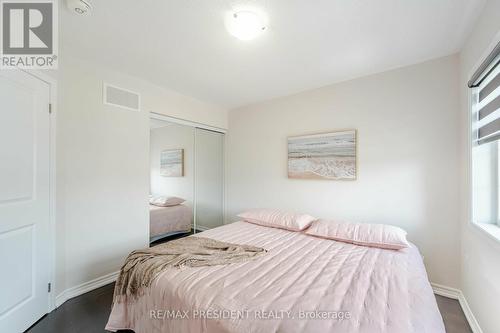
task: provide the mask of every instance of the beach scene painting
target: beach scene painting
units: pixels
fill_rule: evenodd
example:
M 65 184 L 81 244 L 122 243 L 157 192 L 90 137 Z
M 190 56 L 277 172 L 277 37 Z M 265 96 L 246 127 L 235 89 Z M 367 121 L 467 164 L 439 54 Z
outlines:
M 170 149 L 161 151 L 160 160 L 160 175 L 166 177 L 183 177 L 184 165 L 183 154 L 184 156 L 184 149 Z
M 344 180 L 355 180 L 357 176 L 356 139 L 356 130 L 348 130 L 344 131 L 304 136 L 288 137 L 288 178 L 309 179 Z

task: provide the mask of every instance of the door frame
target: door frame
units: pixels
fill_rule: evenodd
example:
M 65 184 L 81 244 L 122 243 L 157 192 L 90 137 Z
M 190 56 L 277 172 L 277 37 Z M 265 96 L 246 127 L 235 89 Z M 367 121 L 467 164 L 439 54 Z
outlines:
M 217 132 L 224 134 L 226 134 L 227 130 L 222 128 L 208 125 L 201 123 L 183 119 L 175 117 L 169 116 L 151 111 L 150 113 L 149 111 L 149 118 L 152 119 L 162 120 L 165 121 L 182 125 L 184 125 L 196 128 L 200 128 Z
M 57 206 L 56 201 L 56 139 L 57 101 L 57 79 L 47 74 L 40 70 L 34 70 L 16 69 L 28 74 L 49 85 L 49 101 L 50 105 L 49 124 L 49 243 L 49 251 L 48 266 L 50 279 L 51 289 L 47 306 L 47 313 L 49 313 L 56 308 L 55 298 L 56 282 L 56 263 L 57 247 L 56 210 Z

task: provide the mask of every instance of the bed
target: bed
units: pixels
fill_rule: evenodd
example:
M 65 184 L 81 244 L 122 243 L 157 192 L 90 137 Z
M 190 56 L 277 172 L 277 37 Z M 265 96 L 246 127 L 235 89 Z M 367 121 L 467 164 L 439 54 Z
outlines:
M 259 246 L 268 250 L 267 254 L 252 261 L 227 265 L 178 269 L 170 268 L 161 273 L 139 299 L 114 304 L 106 329 L 112 331 L 120 329 L 131 329 L 138 333 L 159 332 L 263 332 L 350 332 L 363 333 L 390 332 L 399 333 L 410 332 L 421 333 L 428 332 L 445 333 L 444 325 L 419 252 L 415 246 L 398 251 L 359 246 L 310 236 L 303 233 L 261 226 L 244 222 L 234 222 L 196 235 L 234 243 Z
M 166 207 L 161 207 L 150 204 L 150 242 L 153 242 L 164 237 L 182 233 L 186 233 L 191 231 L 192 216 L 192 209 L 183 204 Z

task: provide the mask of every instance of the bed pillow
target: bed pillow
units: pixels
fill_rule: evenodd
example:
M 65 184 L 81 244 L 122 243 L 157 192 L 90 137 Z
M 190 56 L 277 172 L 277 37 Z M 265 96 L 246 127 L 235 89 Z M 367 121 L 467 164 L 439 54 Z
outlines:
M 287 212 L 271 209 L 256 209 L 241 213 L 237 216 L 244 220 L 244 221 L 260 225 L 284 229 L 292 231 L 301 231 L 309 227 L 309 225 L 316 219 L 310 215 Z
M 150 198 L 150 204 L 153 205 L 163 207 L 167 207 L 174 206 L 182 204 L 185 200 L 181 198 L 173 196 L 154 196 Z
M 397 250 L 409 247 L 409 243 L 406 239 L 406 232 L 401 228 L 389 225 L 381 224 L 350 223 L 344 222 L 339 222 L 327 220 L 316 220 L 304 233 L 310 235 L 334 240 L 364 246 L 377 247 L 377 248 Z

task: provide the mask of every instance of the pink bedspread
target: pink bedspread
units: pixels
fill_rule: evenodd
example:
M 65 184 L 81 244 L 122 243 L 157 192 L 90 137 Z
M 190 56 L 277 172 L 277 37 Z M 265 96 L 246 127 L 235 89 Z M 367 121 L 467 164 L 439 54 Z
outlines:
M 263 247 L 270 251 L 264 256 L 249 262 L 219 266 L 165 270 L 139 300 L 114 305 L 106 330 L 131 329 L 137 333 L 160 332 L 243 332 L 336 332 L 340 333 L 357 332 L 369 333 L 386 332 L 403 333 L 446 332 L 420 255 L 415 245 L 402 251 L 386 250 L 359 246 L 318 238 L 301 233 L 260 226 L 243 222 L 238 222 L 203 232 L 198 235 L 224 241 Z
M 179 205 L 167 207 L 161 207 L 150 205 L 150 238 L 157 236 L 173 232 L 183 231 L 187 232 L 191 230 L 192 216 L 192 209 L 184 205 Z

